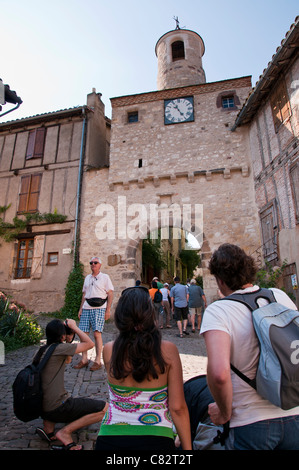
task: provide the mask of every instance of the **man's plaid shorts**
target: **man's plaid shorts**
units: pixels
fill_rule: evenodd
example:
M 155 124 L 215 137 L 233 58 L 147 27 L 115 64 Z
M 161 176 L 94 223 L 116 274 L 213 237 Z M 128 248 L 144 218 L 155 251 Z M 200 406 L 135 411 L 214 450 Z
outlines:
M 80 319 L 79 326 L 80 330 L 87 333 L 90 331 L 90 327 L 91 327 L 93 331 L 97 331 L 102 332 L 104 327 L 105 319 L 105 313 L 106 309 L 104 308 L 96 308 L 92 309 L 83 309 L 82 312 Z

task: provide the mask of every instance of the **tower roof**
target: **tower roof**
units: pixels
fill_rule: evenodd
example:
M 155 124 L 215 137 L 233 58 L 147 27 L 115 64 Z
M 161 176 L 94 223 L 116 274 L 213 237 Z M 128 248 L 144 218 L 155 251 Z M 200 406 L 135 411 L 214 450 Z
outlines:
M 177 34 L 178 36 L 182 33 L 189 33 L 198 37 L 200 40 L 202 44 L 202 55 L 204 55 L 205 51 L 205 45 L 203 40 L 201 36 L 197 33 L 191 30 L 185 29 L 176 28 L 176 29 L 168 31 L 168 32 L 162 35 L 159 39 L 156 44 L 155 49 L 156 57 L 157 55 L 157 47 L 160 41 L 168 36 L 174 35 Z

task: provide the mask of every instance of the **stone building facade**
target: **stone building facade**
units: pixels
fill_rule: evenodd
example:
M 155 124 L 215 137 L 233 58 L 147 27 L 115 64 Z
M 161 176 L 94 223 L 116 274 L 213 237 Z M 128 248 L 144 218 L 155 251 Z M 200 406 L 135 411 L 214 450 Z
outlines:
M 249 96 L 236 120 L 235 129 L 242 127 L 248 132 L 256 199 L 259 212 L 262 240 L 261 256 L 274 265 L 280 265 L 286 260 L 287 266 L 284 272 L 284 286 L 288 293 L 292 293 L 299 307 L 298 284 L 299 246 L 299 153 L 298 149 L 299 123 L 299 60 L 298 56 L 299 40 L 299 16 L 297 18 L 261 76 L 255 88 Z
M 235 132 L 231 131 L 237 115 L 251 90 L 251 77 L 243 77 L 206 84 L 202 66 L 203 42 L 200 36 L 187 30 L 175 30 L 167 33 L 159 39 L 156 48 L 158 63 L 158 91 L 112 98 L 112 127 L 109 168 L 89 171 L 84 178 L 84 208 L 82 216 L 81 249 L 81 258 L 85 263 L 96 251 L 102 258 L 102 270 L 109 274 L 114 283 L 116 299 L 123 288 L 134 285 L 142 270 L 140 253 L 142 240 L 152 228 L 151 207 L 166 207 L 170 215 L 170 226 L 179 226 L 190 231 L 197 239 L 202 241 L 202 253 L 204 289 L 210 303 L 217 295 L 216 284 L 209 274 L 207 264 L 212 251 L 224 242 L 238 243 L 251 254 L 261 245 L 258 215 L 255 200 L 248 135 L 241 126 Z M 184 224 L 184 208 L 191 211 L 188 223 Z M 192 70 L 192 83 L 186 83 L 186 70 Z M 182 218 L 172 218 L 171 210 L 176 207 Z M 163 227 L 163 216 L 157 218 L 157 226 Z M 202 211 L 202 219 L 196 218 L 196 210 Z M 175 42 L 178 48 L 171 47 Z
M 62 306 L 65 283 L 73 262 L 72 252 L 78 235 L 80 242 L 80 261 L 85 265 L 85 274 L 90 273 L 89 262 L 91 256 L 99 256 L 102 261 L 102 271 L 109 274 L 115 287 L 114 307 L 122 290 L 142 277 L 142 242 L 152 230 L 161 229 L 166 239 L 169 226 L 191 232 L 201 246 L 202 267 L 204 288 L 208 303 L 217 298 L 217 285 L 207 269 L 212 251 L 225 242 L 235 243 L 258 258 L 266 254 L 271 262 L 281 263 L 284 258 L 289 259 L 289 274 L 297 272 L 298 260 L 298 91 L 293 88 L 298 76 L 298 37 L 293 43 L 294 33 L 286 38 L 287 46 L 278 51 L 278 60 L 269 65 L 258 86 L 253 91 L 250 76 L 207 83 L 203 66 L 204 42 L 196 32 L 178 28 L 165 34 L 156 43 L 157 67 L 157 90 L 112 98 L 112 122 L 105 117 L 103 103 L 95 91 L 88 96 L 87 106 L 0 124 L 0 206 L 11 205 L 4 215 L 4 222 L 11 222 L 18 211 L 23 177 L 40 174 L 37 210 L 41 212 L 57 211 L 67 216 L 63 224 L 49 225 L 34 224 L 13 243 L 1 245 L 0 288 L 23 300 L 32 310 L 53 311 Z M 26 279 L 18 279 L 15 274 L 21 239 L 33 239 L 34 269 Z M 44 127 L 45 142 L 42 155 L 27 159 L 26 154 L 31 132 Z M 273 103 L 282 82 L 286 91 L 288 116 L 280 124 L 273 115 Z M 274 244 L 269 252 L 268 232 L 270 226 L 274 232 Z
M 0 182 L 1 230 L 4 224 L 16 225 L 15 217 L 25 221 L 25 214 L 31 214 L 32 220 L 8 243 L 1 238 L 0 255 L 0 289 L 17 301 L 34 311 L 54 311 L 62 307 L 67 279 L 73 265 L 76 242 L 80 235 L 80 213 L 82 178 L 86 169 L 94 167 L 107 167 L 110 135 L 110 120 L 105 117 L 103 103 L 94 90 L 87 98 L 87 106 L 80 107 L 3 123 L 0 124 Z M 46 218 L 35 219 L 37 214 L 49 214 Z

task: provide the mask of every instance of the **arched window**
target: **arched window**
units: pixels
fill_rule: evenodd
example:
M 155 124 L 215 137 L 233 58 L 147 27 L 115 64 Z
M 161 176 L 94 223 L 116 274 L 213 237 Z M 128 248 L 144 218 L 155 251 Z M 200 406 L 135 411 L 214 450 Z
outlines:
M 185 54 L 184 43 L 183 41 L 175 41 L 172 45 L 172 57 L 173 61 L 179 60 L 185 58 Z

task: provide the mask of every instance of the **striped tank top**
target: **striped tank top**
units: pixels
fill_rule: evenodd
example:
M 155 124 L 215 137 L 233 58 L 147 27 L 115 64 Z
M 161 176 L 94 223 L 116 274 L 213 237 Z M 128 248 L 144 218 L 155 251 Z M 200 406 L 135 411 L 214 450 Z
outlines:
M 172 438 L 174 437 L 172 428 L 173 424 L 168 407 L 168 391 L 167 387 L 147 389 L 134 387 L 134 388 L 112 384 L 108 382 L 109 392 L 109 407 L 102 421 L 100 428 L 99 435 L 151 435 L 168 437 Z

